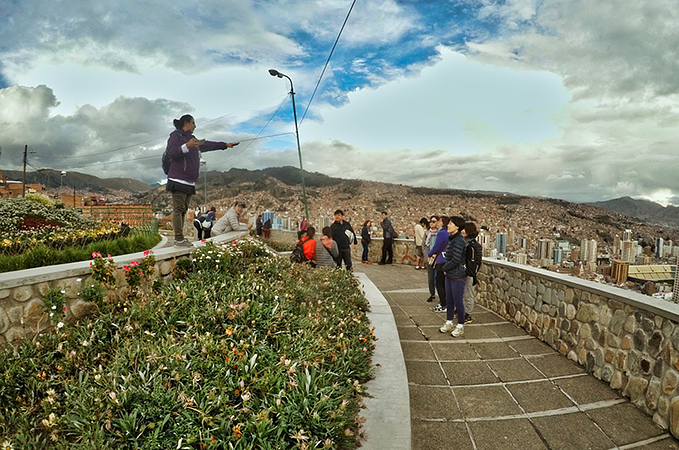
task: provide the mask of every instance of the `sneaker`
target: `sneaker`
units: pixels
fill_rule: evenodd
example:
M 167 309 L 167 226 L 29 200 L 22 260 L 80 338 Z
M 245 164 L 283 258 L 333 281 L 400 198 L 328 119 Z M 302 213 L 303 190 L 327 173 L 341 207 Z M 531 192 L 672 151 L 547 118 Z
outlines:
M 456 327 L 453 322 L 454 321 L 449 321 L 447 320 L 445 324 L 440 328 L 440 332 L 444 333 L 449 332 L 450 332 L 455 329 L 456 329 Z
M 469 314 L 465 314 L 465 319 L 464 324 L 469 324 L 473 322 L 472 316 Z
M 431 296 L 425 301 L 429 302 L 433 302 L 435 298 L 432 296 Z
M 439 304 L 432 308 L 432 311 L 437 312 L 446 312 L 446 307 L 444 307 Z
M 420 266 L 415 266 L 415 270 L 419 270 L 420 268 Z
M 194 247 L 192 243 L 185 239 L 184 240 L 176 242 L 174 244 L 175 247 Z
M 455 326 L 455 327 L 452 331 L 451 336 L 454 337 L 459 337 L 463 335 L 464 333 L 464 326 L 461 324 L 459 324 Z

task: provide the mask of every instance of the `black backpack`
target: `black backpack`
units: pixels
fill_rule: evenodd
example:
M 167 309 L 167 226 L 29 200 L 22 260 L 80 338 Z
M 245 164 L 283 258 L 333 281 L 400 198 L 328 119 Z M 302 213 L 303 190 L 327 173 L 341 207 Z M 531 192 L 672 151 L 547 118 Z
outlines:
M 165 174 L 168 175 L 169 173 L 171 163 L 172 159 L 169 155 L 168 153 L 168 149 L 166 148 L 162 155 L 161 162 L 162 168 Z
M 478 272 L 482 264 L 482 248 L 481 244 L 474 240 L 467 244 L 466 253 L 466 272 L 467 276 L 471 277 L 476 278 Z
M 294 248 L 290 257 L 290 261 L 294 263 L 303 263 L 308 261 L 308 260 L 304 252 L 304 248 L 303 246 L 310 238 L 306 237 L 306 239 L 300 239 L 296 244 L 295 248 Z

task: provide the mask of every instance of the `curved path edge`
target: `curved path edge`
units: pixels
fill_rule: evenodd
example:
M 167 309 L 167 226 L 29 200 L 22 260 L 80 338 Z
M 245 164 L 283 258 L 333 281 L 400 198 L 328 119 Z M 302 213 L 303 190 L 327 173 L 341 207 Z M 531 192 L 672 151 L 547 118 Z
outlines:
M 376 371 L 374 379 L 367 383 L 365 387 L 369 396 L 365 397 L 364 401 L 366 408 L 361 411 L 366 420 L 363 426 L 366 438 L 362 443 L 364 449 L 395 450 L 411 450 L 411 425 L 408 381 L 405 362 L 397 329 L 391 308 L 380 291 L 365 273 L 355 273 L 370 304 L 369 320 L 375 328 L 374 335 L 377 339 L 373 357 L 373 365 Z

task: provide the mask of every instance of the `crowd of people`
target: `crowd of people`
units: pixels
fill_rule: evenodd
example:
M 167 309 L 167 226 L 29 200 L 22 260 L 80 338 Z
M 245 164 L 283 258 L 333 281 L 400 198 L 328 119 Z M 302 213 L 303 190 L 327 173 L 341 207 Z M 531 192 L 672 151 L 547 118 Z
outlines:
M 428 219 L 422 218 L 414 227 L 416 254 L 416 270 L 427 270 L 429 297 L 427 301 L 434 302 L 438 294 L 438 303 L 432 310 L 446 313 L 446 322 L 439 330 L 455 337 L 463 335 L 465 323 L 471 323 L 474 304 L 474 287 L 477 283 L 476 275 L 481 263 L 482 248 L 476 239 L 479 230 L 474 222 L 467 222 L 461 216 L 432 216 Z M 173 122 L 176 129 L 171 133 L 163 159 L 163 167 L 168 176 L 167 190 L 172 193 L 173 209 L 174 246 L 193 246 L 183 235 L 183 226 L 190 201 L 195 192 L 195 184 L 198 179 L 200 152 L 231 148 L 239 143 L 215 142 L 197 139 L 193 135 L 196 125 L 192 116 L 185 115 Z M 352 248 L 357 249 L 358 241 L 356 233 L 349 222 L 344 219 L 344 211 L 336 209 L 333 224 L 322 228 L 320 238 L 316 240 L 316 229 L 305 220 L 301 220 L 296 247 L 291 257 L 294 262 L 307 263 L 314 267 L 344 268 L 352 271 Z M 196 214 L 193 224 L 197 230 L 198 240 L 232 231 L 244 231 L 250 229 L 241 216 L 246 205 L 241 201 L 236 201 L 221 219 L 216 220 L 215 208 L 211 207 L 205 214 Z M 393 264 L 393 241 L 399 236 L 389 218 L 387 211 L 382 211 L 380 224 L 383 240 L 379 265 Z M 362 263 L 369 264 L 369 246 L 372 239 L 372 220 L 365 220 L 360 233 L 362 248 Z M 271 220 L 263 222 L 260 214 L 255 222 L 256 234 L 268 239 L 271 228 Z

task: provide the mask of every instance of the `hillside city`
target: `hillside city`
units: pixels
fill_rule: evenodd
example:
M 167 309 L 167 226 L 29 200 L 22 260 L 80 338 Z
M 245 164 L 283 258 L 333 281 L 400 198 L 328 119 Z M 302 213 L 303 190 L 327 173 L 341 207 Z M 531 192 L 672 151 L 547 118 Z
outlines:
M 332 179 L 328 177 L 326 181 L 309 183 L 307 190 L 310 223 L 318 228 L 331 224 L 334 210 L 343 209 L 346 218 L 358 233 L 365 220 L 371 220 L 374 237 L 382 237 L 379 225 L 381 211 L 386 211 L 401 239 L 413 237 L 415 224 L 422 218 L 434 215 L 458 215 L 478 224 L 482 232 L 478 239 L 484 247 L 484 256 L 542 268 L 670 300 L 679 256 L 679 236 L 676 229 L 656 225 L 590 205 L 571 203 L 563 200 L 521 196 L 510 194 L 422 188 L 369 181 Z M 197 209 L 216 206 L 219 217 L 238 199 L 247 203 L 246 217 L 253 223 L 258 214 L 267 211 L 274 212 L 274 228 L 294 230 L 304 216 L 301 187 L 284 182 L 275 177 L 259 173 L 257 179 L 224 180 L 209 172 L 211 182 L 198 186 L 193 201 Z M 109 188 L 103 190 L 88 188 L 76 190 L 60 186 L 48 188 L 34 183 L 32 189 L 62 200 L 66 206 L 88 209 L 114 205 L 147 205 L 161 221 L 169 214 L 169 196 L 162 186 L 143 192 Z M 17 182 L 9 189 L 10 180 L 5 180 L 0 192 L 4 196 L 17 195 Z

